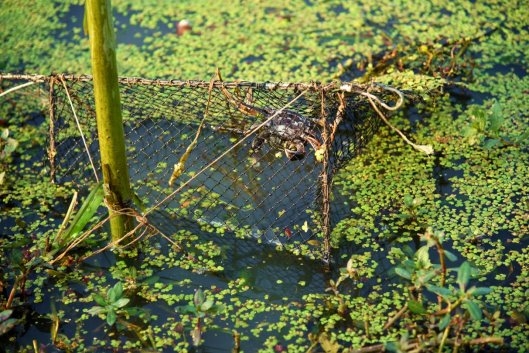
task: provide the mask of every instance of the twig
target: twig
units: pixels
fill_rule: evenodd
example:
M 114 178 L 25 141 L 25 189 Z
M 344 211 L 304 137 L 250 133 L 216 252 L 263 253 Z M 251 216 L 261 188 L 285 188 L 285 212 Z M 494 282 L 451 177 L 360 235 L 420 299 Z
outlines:
M 378 114 L 385 124 L 387 125 L 400 136 L 407 143 L 417 150 L 426 154 L 429 155 L 433 154 L 433 149 L 431 145 L 418 145 L 409 140 L 400 130 L 392 125 L 376 105 L 373 99 L 371 94 L 363 94 L 366 95 L 370 103 L 373 108 Z
M 55 241 L 60 241 L 60 237 L 65 229 L 68 222 L 69 221 L 72 214 L 77 203 L 78 192 L 74 191 L 71 202 L 63 220 L 62 224 L 60 226 L 56 236 L 55 237 Z
M 386 330 L 390 328 L 407 310 L 408 308 L 408 304 L 405 304 L 394 317 L 390 318 L 386 324 L 384 325 L 383 329 Z
M 61 75 L 60 79 L 62 83 L 69 101 L 76 123 L 77 126 L 79 130 L 80 134 L 82 140 L 89 159 L 92 168 L 95 176 L 96 181 L 99 182 L 99 178 L 91 155 L 82 130 L 80 124 L 79 120 L 76 113 L 72 100 L 64 79 Z
M 399 96 L 399 98 L 395 104 L 394 106 L 390 106 L 381 100 L 376 96 L 366 91 L 355 91 L 355 93 L 357 93 L 361 95 L 363 95 L 375 101 L 385 109 L 389 111 L 393 111 L 397 110 L 403 105 L 404 101 L 404 96 L 401 91 L 398 90 L 394 88 L 388 86 L 377 84 L 377 86 L 379 86 L 388 91 L 389 91 L 393 92 Z
M 27 82 L 23 84 L 13 87 L 1 93 L 0 92 L 0 97 L 1 97 L 15 91 L 23 88 L 34 84 L 38 82 L 39 81 L 34 81 L 36 82 Z
M 93 233 L 93 231 L 103 226 L 105 222 L 109 220 L 109 216 L 104 219 L 96 224 L 91 228 L 83 233 L 79 236 L 75 238 L 62 253 L 50 261 L 49 264 L 51 265 L 55 263 L 60 260 L 67 255 L 67 253 L 77 246 L 78 245 L 83 241 L 91 234 Z

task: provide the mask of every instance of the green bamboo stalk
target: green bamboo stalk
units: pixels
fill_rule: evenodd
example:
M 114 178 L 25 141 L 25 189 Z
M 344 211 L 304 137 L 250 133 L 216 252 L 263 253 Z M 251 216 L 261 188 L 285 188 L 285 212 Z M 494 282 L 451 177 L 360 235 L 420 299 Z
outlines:
M 109 210 L 112 239 L 115 241 L 121 238 L 132 229 L 132 218 L 118 212 L 129 204 L 132 198 L 125 150 L 124 133 L 122 121 L 120 97 L 118 82 L 116 55 L 116 44 L 110 0 L 86 0 L 85 28 L 89 34 L 96 111 L 99 142 L 104 181 L 105 199 Z

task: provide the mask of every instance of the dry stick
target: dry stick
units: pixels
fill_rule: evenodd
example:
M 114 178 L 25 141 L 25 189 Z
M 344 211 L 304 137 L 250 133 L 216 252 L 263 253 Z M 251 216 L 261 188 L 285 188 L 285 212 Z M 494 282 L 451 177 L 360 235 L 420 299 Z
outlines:
M 383 329 L 386 330 L 390 328 L 407 310 L 408 308 L 408 304 L 405 304 L 394 317 L 390 318 L 384 326 Z
M 69 244 L 67 248 L 59 255 L 49 262 L 50 266 L 51 265 L 65 257 L 68 252 L 70 251 L 83 241 L 91 234 L 93 233 L 93 231 L 103 226 L 104 223 L 108 221 L 109 217 L 108 217 L 94 225 L 92 228 L 86 231 L 79 236 L 75 238 L 75 240 Z
M 281 113 L 304 95 L 310 89 L 307 88 L 297 96 L 286 104 L 267 119 L 259 125 L 250 131 L 245 136 L 232 146 L 203 168 L 181 185 L 175 190 L 170 194 L 158 203 L 147 210 L 144 214 L 145 215 L 150 213 L 159 207 L 166 202 L 171 198 L 178 193 L 191 182 L 204 172 L 215 164 L 234 149 L 240 145 L 258 130 L 264 126 L 270 121 Z
M 77 126 L 79 130 L 80 134 L 82 140 L 89 159 L 91 165 L 95 176 L 96 181 L 99 182 L 99 178 L 91 155 L 84 136 L 83 132 L 81 128 L 80 123 L 75 110 L 72 100 L 64 79 L 61 75 L 60 79 L 62 83 L 68 98 L 76 123 Z
M 332 141 L 330 138 L 326 121 L 325 106 L 325 98 L 324 91 L 321 89 L 321 118 L 323 121 L 323 131 L 324 141 L 323 141 L 325 148 L 322 163 L 322 170 L 320 175 L 322 191 L 322 208 L 323 215 L 322 224 L 322 228 L 324 240 L 324 249 L 323 260 L 326 265 L 328 271 L 329 270 L 330 260 L 330 235 L 331 231 L 330 218 L 330 190 L 328 170 L 329 168 L 329 151 Z M 341 113 L 339 110 L 337 114 Z M 330 132 L 334 134 L 334 131 Z
M 60 226 L 56 236 L 55 237 L 55 241 L 59 240 L 62 233 L 66 228 L 67 224 L 70 219 L 70 218 L 73 213 L 74 209 L 77 204 L 78 191 L 74 191 L 74 193 L 68 209 Z
M 433 148 L 429 145 L 418 145 L 409 140 L 400 130 L 392 125 L 376 105 L 373 99 L 373 95 L 366 93 L 365 95 L 368 99 L 370 103 L 373 108 L 378 114 L 385 124 L 389 126 L 395 132 L 400 135 L 403 140 L 417 150 L 424 153 L 428 155 L 433 154 Z M 385 103 L 385 107 L 389 107 Z M 392 108 L 389 110 L 394 110 L 394 107 Z
M 51 183 L 55 183 L 55 175 L 56 171 L 55 160 L 56 153 L 55 132 L 55 86 L 57 81 L 55 77 L 51 77 L 48 82 L 49 86 L 49 130 L 48 128 L 49 133 L 48 154 L 48 158 L 50 165 L 50 179 Z M 48 248 L 48 243 L 46 243 L 46 248 Z M 49 237 L 46 241 L 48 242 Z
M 140 240 L 145 234 L 148 228 L 163 237 L 174 246 L 179 249 L 182 248 L 165 234 L 153 225 L 148 222 L 146 218 L 133 209 L 123 209 L 116 212 L 114 216 L 118 214 L 123 214 L 135 217 L 139 224 L 120 239 L 111 242 L 105 246 L 81 258 L 81 262 L 90 257 L 98 254 L 112 247 L 117 245 L 130 236 L 143 226 L 147 227 L 141 234 L 122 247 L 127 247 Z M 50 260 L 50 265 L 60 260 L 70 251 L 87 238 L 94 230 L 99 228 L 111 218 L 107 216 L 105 219 L 99 222 L 80 236 L 65 249 L 65 251 L 51 261 Z
M 214 79 L 212 77 L 208 91 L 208 100 L 206 105 L 206 109 L 203 117 L 197 130 L 194 138 L 190 145 L 187 147 L 185 152 L 181 156 L 179 161 L 174 165 L 173 172 L 168 182 L 169 186 L 172 186 L 174 182 L 181 176 L 185 170 L 185 164 L 191 153 L 196 146 L 204 124 L 207 117 L 209 113 L 209 108 L 211 100 L 211 93 L 213 89 Z M 218 77 L 220 77 L 220 73 L 217 72 Z
M 355 93 L 357 93 L 361 95 L 363 95 L 374 100 L 378 103 L 384 108 L 389 111 L 394 111 L 398 109 L 403 105 L 404 101 L 404 96 L 402 92 L 394 88 L 387 86 L 378 84 L 378 87 L 379 86 L 388 91 L 389 91 L 393 92 L 399 96 L 399 98 L 397 102 L 396 102 L 394 106 L 390 106 L 381 100 L 376 96 L 368 92 L 364 91 L 355 91 Z
M 448 326 L 444 329 L 442 336 L 441 341 L 438 348 L 438 353 L 442 353 L 443 351 L 444 346 L 448 337 L 448 335 L 450 331 L 450 325 L 446 325 Z
M 20 277 L 18 276 L 16 276 L 14 281 L 13 286 L 11 290 L 6 303 L 4 307 L 4 309 L 10 309 L 15 297 L 17 286 L 18 286 L 20 281 Z
M 1 93 L 0 92 L 0 97 L 1 97 L 15 91 L 23 88 L 34 84 L 38 82 L 44 82 L 42 81 L 37 81 L 33 82 L 27 82 L 23 84 L 13 87 Z
M 147 227 L 140 235 L 136 237 L 128 243 L 122 246 L 125 247 L 129 246 L 138 241 L 145 235 L 147 230 L 152 230 L 159 235 L 163 237 L 174 246 L 180 250 L 182 249 L 178 244 L 171 239 L 165 234 L 153 225 L 149 223 L 145 217 L 139 214 L 136 210 L 132 209 L 127 209 L 131 212 L 125 212 L 122 210 L 116 211 L 116 213 L 124 214 L 135 217 L 139 224 L 121 238 L 115 241 L 113 241 L 107 245 L 89 254 L 84 256 L 81 260 L 82 262 L 92 256 L 96 255 L 114 246 L 119 245 L 122 241 L 130 236 L 143 226 Z M 106 218 L 103 222 L 105 222 L 110 218 Z

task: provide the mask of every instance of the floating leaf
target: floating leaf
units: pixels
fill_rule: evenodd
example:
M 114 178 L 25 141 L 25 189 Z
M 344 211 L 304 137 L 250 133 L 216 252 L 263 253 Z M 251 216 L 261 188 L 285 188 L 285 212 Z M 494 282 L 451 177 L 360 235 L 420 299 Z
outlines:
M 305 221 L 301 228 L 304 232 L 308 232 L 309 230 L 308 222 L 306 221 Z
M 335 353 L 339 352 L 341 347 L 339 343 L 335 341 L 332 337 L 330 339 L 328 335 L 328 334 L 324 332 L 324 333 L 320 334 L 318 341 L 320 344 L 322 348 L 325 353 Z
M 427 155 L 432 155 L 434 154 L 434 150 L 432 146 L 433 145 L 420 145 L 414 144 L 413 147 L 414 148 L 418 151 L 423 153 Z
M 315 239 L 311 239 L 307 241 L 307 244 L 312 246 L 317 247 L 321 246 L 321 242 L 319 240 Z
M 491 131 L 493 133 L 498 133 L 505 120 L 503 116 L 501 105 L 497 102 L 495 102 L 491 108 L 490 110 L 490 114 L 488 127 Z

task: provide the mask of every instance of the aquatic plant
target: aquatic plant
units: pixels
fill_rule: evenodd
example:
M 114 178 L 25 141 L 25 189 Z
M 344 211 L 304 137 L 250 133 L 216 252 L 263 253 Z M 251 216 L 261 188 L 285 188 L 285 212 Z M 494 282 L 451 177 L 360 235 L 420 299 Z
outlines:
M 12 318 L 11 317 L 13 310 L 9 309 L 0 312 L 0 336 L 6 333 L 16 326 L 19 321 L 18 319 Z
M 190 333 L 192 340 L 194 346 L 199 346 L 205 329 L 206 319 L 207 316 L 213 316 L 223 312 L 225 308 L 224 304 L 215 303 L 213 299 L 207 297 L 203 290 L 199 288 L 195 291 L 192 303 L 182 306 L 176 308 L 177 312 L 183 315 L 189 315 L 193 317 L 193 328 L 191 328 Z
M 97 304 L 86 311 L 91 315 L 98 316 L 106 320 L 107 324 L 111 326 L 115 324 L 119 315 L 123 315 L 127 312 L 123 308 L 129 303 L 130 299 L 124 296 L 123 285 L 121 282 L 117 282 L 112 288 L 108 289 L 105 295 L 97 293 L 92 294 L 92 298 Z
M 0 185 L 4 184 L 5 174 L 5 165 L 9 163 L 11 154 L 14 152 L 18 145 L 18 141 L 10 137 L 9 136 L 9 129 L 3 129 L 0 135 L 0 165 L 2 169 L 0 172 Z

